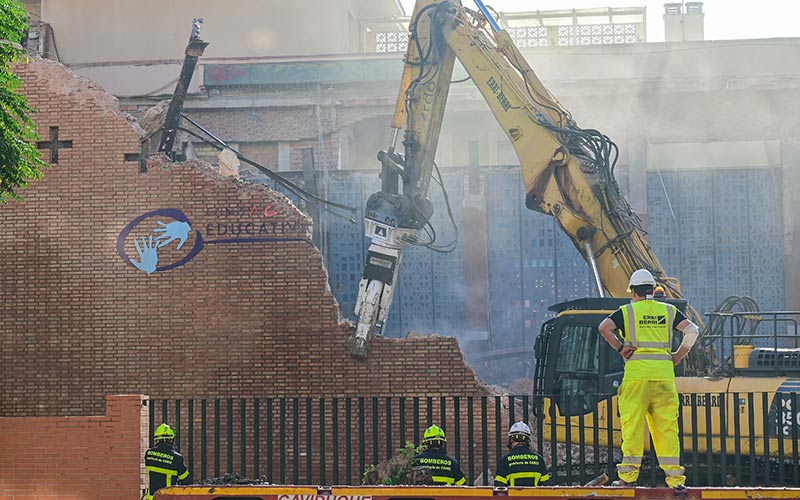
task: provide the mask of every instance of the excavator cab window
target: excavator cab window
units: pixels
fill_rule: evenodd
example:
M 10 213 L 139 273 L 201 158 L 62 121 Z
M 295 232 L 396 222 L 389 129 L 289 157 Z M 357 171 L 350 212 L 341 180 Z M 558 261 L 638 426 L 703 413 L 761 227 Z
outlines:
M 596 408 L 600 377 L 600 358 L 598 324 L 602 317 L 591 314 L 567 314 L 557 318 L 555 327 L 556 333 L 553 338 L 558 343 L 550 354 L 551 360 L 555 360 L 550 390 L 561 414 L 567 416 L 589 414 Z
M 541 396 L 551 396 L 561 415 L 566 416 L 587 415 L 594 411 L 599 401 L 615 394 L 623 376 L 624 363 L 621 357 L 600 336 L 597 326 L 611 311 L 605 308 L 616 306 L 618 301 L 608 305 L 608 299 L 604 299 L 606 307 L 589 311 L 585 310 L 563 311 L 556 319 L 548 321 L 543 327 L 536 346 L 537 362 L 537 382 Z

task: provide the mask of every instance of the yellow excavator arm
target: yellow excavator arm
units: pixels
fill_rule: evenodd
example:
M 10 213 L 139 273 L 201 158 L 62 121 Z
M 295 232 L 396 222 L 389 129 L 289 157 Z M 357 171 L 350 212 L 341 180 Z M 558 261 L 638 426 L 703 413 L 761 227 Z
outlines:
M 369 198 L 366 208 L 366 234 L 372 239 L 356 306 L 358 324 L 353 352 L 356 357 L 365 357 L 369 338 L 381 328 L 389 308 L 403 246 L 420 243 L 417 234 L 426 227 L 433 211 L 427 196 L 455 58 L 459 60 L 509 138 L 519 158 L 525 186 L 527 208 L 553 216 L 592 269 L 599 296 L 626 297 L 629 277 L 634 270 L 646 267 L 665 288 L 668 297 L 681 298 L 679 282 L 667 276 L 646 239 L 639 218 L 621 195 L 613 172 L 618 147 L 599 131 L 579 128 L 568 111 L 545 88 L 504 29 L 499 27 L 480 0 L 475 0 L 478 10 L 467 9 L 459 0 L 417 0 L 411 20 L 409 43 L 388 149 L 378 154 L 382 164 L 382 190 Z M 401 131 L 403 135 L 403 154 L 394 151 Z

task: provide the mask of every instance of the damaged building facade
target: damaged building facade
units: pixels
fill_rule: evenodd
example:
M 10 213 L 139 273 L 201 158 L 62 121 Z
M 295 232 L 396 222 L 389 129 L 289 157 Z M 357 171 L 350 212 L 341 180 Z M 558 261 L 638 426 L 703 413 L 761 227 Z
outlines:
M 616 171 L 624 193 L 649 229 L 651 243 L 667 271 L 681 280 L 688 299 L 704 313 L 729 295 L 751 295 L 765 309 L 800 309 L 797 196 L 789 187 L 797 183 L 800 131 L 792 118 L 796 111 L 798 39 L 702 41 L 702 12 L 664 10 L 668 42 L 645 43 L 643 9 L 611 10 L 564 13 L 501 14 L 501 18 L 542 80 L 582 126 L 599 129 L 616 141 L 622 153 Z M 304 2 L 256 7 L 242 1 L 221 12 L 210 2 L 173 2 L 156 17 L 150 7 L 125 11 L 124 2 L 85 1 L 81 10 L 64 0 L 40 0 L 41 20 L 52 27 L 61 61 L 80 74 L 93 78 L 121 100 L 123 109 L 137 115 L 171 94 L 191 17 L 204 17 L 203 38 L 211 43 L 198 69 L 184 112 L 252 160 L 303 184 L 303 150 L 312 149 L 319 195 L 358 208 L 378 188 L 376 152 L 386 147 L 402 64 L 407 19 L 396 1 L 325 1 L 325 12 Z M 504 374 L 484 372 L 504 381 L 529 374 L 534 339 L 552 303 L 592 293 L 591 279 L 584 263 L 549 218 L 525 210 L 514 151 L 470 81 L 453 84 L 437 154 L 459 228 L 458 250 L 446 257 L 415 248 L 407 253 L 386 334 L 394 337 L 422 330 L 458 336 L 464 349 L 475 347 L 474 364 L 481 364 L 481 353 L 515 350 L 523 367 Z M 366 246 L 362 227 L 323 211 L 316 222 L 322 233 L 319 244 L 342 316 L 351 317 Z M 186 135 L 179 140 L 186 156 L 215 160 L 216 150 Z M 443 240 L 452 237 L 441 193 L 431 189 Z M 101 15 L 110 22 L 80 33 L 73 28 Z M 116 40 L 115 33 L 127 33 L 125 47 L 95 41 Z M 256 171 L 241 167 L 244 178 L 261 179 Z M 140 19 L 149 28 L 133 30 L 129 19 Z M 674 26 L 699 28 L 688 33 Z
M 493 403 L 492 391 L 467 365 L 455 339 L 442 336 L 375 340 L 368 360 L 357 362 L 349 356 L 353 326 L 340 320 L 321 254 L 311 243 L 310 219 L 281 194 L 269 188 L 221 176 L 205 162 L 172 163 L 153 156 L 143 172 L 136 154 L 145 131 L 118 109 L 118 101 L 91 81 L 52 61 L 40 60 L 14 68 L 23 80 L 22 90 L 35 110 L 40 135 L 57 134 L 58 140 L 37 143 L 50 166 L 44 178 L 25 189 L 25 199 L 0 206 L 0 220 L 4 229 L 0 239 L 0 296 L 5 307 L 0 350 L 0 424 L 5 429 L 20 428 L 18 417 L 62 417 L 61 424 L 43 419 L 30 431 L 38 444 L 46 436 L 64 436 L 72 417 L 107 413 L 88 422 L 103 429 L 91 442 L 100 447 L 96 457 L 113 455 L 124 438 L 128 444 L 141 429 L 121 429 L 119 406 L 125 406 L 125 421 L 144 427 L 158 419 L 170 422 L 183 437 L 181 449 L 191 460 L 196 480 L 219 476 L 235 459 L 240 474 L 254 473 L 253 464 L 275 481 L 311 484 L 325 465 L 300 470 L 299 455 L 311 456 L 312 446 L 286 437 L 309 432 L 307 427 L 332 429 L 314 440 L 313 450 L 321 464 L 343 462 L 352 483 L 375 457 L 403 444 L 401 433 L 393 441 L 377 440 L 364 452 L 365 436 L 398 422 L 410 441 L 433 414 L 451 429 L 466 425 L 468 406 L 444 413 L 452 395 Z M 0 468 L 1 494 L 30 485 L 29 469 Z M 113 470 L 129 483 L 139 475 L 138 452 Z M 261 449 L 268 462 L 262 462 L 252 445 L 260 437 L 270 443 Z M 482 422 L 487 433 L 495 433 L 497 420 Z M 87 449 L 89 441 L 76 444 L 76 449 Z M 271 206 L 269 213 L 251 208 Z M 284 456 L 298 456 L 287 464 Z

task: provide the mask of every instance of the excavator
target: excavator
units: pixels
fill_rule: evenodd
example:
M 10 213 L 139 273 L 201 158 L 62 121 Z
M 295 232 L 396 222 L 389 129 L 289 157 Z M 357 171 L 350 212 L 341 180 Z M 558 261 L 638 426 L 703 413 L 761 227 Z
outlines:
M 435 154 L 456 57 L 461 63 L 507 135 L 520 161 L 528 208 L 552 216 L 590 266 L 599 297 L 626 297 L 629 275 L 638 268 L 648 268 L 666 289 L 669 297 L 681 298 L 679 281 L 667 275 L 647 241 L 639 219 L 621 194 L 613 172 L 618 150 L 612 140 L 597 130 L 579 128 L 572 116 L 543 85 L 505 30 L 501 29 L 479 0 L 479 13 L 463 7 L 460 2 L 423 0 L 417 2 L 409 29 L 410 39 L 387 150 L 377 154 L 381 164 L 381 191 L 370 196 L 365 206 L 365 230 L 371 240 L 355 309 L 358 322 L 353 347 L 354 357 L 366 357 L 370 337 L 379 334 L 388 314 L 404 247 L 420 243 L 420 234 L 428 225 L 434 209 L 427 197 L 433 173 Z M 401 132 L 403 152 L 396 151 Z
M 678 279 L 668 276 L 647 240 L 641 221 L 621 193 L 613 172 L 619 149 L 610 138 L 597 130 L 580 128 L 569 111 L 547 90 L 505 30 L 501 28 L 482 1 L 475 0 L 477 11 L 463 6 L 459 0 L 417 0 L 409 27 L 410 37 L 387 149 L 377 154 L 381 164 L 381 190 L 369 196 L 365 210 L 365 233 L 371 239 L 355 309 L 357 324 L 351 352 L 356 359 L 368 356 L 370 338 L 379 335 L 389 313 L 404 247 L 425 244 L 433 208 L 427 196 L 435 166 L 434 159 L 455 62 L 457 58 L 508 137 L 519 159 L 527 208 L 552 216 L 590 267 L 598 296 L 551 306 L 557 316 L 544 324 L 536 341 L 535 392 L 543 402 L 545 434 L 553 425 L 561 442 L 578 420 L 605 429 L 617 414 L 615 393 L 623 375 L 623 361 L 598 335 L 597 324 L 629 299 L 628 279 L 636 269 L 648 269 L 665 291 L 665 301 L 671 302 L 702 328 L 702 318 L 684 299 Z M 706 436 L 727 442 L 727 450 L 739 449 L 741 453 L 773 453 L 780 448 L 791 450 L 800 425 L 800 413 L 788 398 L 800 388 L 800 355 L 797 326 L 800 313 L 720 314 L 712 322 L 740 323 L 749 320 L 772 319 L 771 347 L 752 347 L 746 359 L 733 368 L 714 350 L 722 347 L 723 354 L 734 352 L 734 343 L 753 337 L 724 338 L 725 334 L 707 335 L 691 353 L 675 382 L 683 398 L 684 436 L 700 437 L 684 443 L 684 449 L 704 452 L 712 445 Z M 619 418 L 611 435 L 585 432 L 585 444 L 620 446 Z M 727 434 L 741 415 L 750 416 L 743 435 Z M 721 413 L 697 412 L 697 405 L 719 406 L 724 401 Z M 756 392 L 770 394 L 766 399 L 737 396 Z M 756 433 L 765 426 L 773 428 L 769 437 Z M 597 395 L 609 394 L 608 401 Z

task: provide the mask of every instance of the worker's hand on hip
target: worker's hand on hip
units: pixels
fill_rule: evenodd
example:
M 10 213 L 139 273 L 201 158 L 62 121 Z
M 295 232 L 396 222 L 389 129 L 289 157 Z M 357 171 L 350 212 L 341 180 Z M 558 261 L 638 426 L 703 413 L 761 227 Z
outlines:
M 671 354 L 673 362 L 673 365 L 676 366 L 682 361 L 683 357 L 683 356 L 678 353 L 680 352 L 672 352 Z
M 625 359 L 629 359 L 633 354 L 636 350 L 636 347 L 629 345 L 625 345 L 621 351 L 620 350 L 620 355 Z

